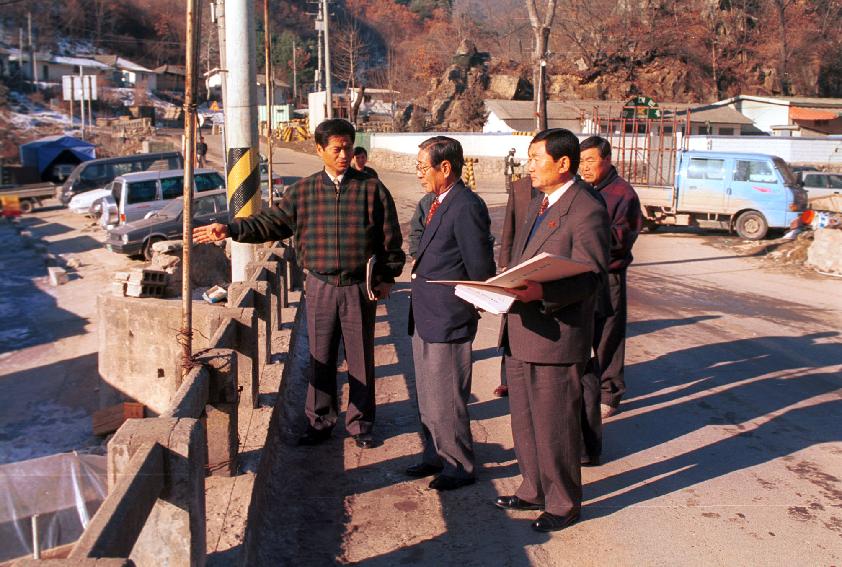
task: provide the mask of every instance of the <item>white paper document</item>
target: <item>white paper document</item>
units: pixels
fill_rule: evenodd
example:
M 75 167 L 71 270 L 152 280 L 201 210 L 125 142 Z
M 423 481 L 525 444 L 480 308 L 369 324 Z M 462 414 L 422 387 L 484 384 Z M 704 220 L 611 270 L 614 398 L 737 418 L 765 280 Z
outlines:
M 593 267 L 588 264 L 544 252 L 485 281 L 432 280 L 428 283 L 456 286 L 454 294 L 479 308 L 495 314 L 507 313 L 516 297 L 509 289 L 524 286 L 526 281 L 547 282 L 565 278 L 592 271 Z
M 455 295 L 481 309 L 494 314 L 502 314 L 508 312 L 516 298 L 514 294 L 499 288 L 495 289 L 470 286 L 458 283 L 455 287 Z

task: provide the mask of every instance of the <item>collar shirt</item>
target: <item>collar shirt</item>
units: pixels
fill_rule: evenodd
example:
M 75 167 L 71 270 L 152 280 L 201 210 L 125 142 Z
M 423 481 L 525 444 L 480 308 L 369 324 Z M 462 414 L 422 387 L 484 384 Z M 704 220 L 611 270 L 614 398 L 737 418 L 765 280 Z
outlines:
M 563 195 L 575 182 L 575 178 L 574 178 L 565 183 L 548 195 L 547 194 L 548 199 L 549 207 L 553 206 Z
M 458 180 L 448 186 L 446 190 L 441 193 L 437 196 L 438 203 L 442 203 L 449 192 L 458 181 Z

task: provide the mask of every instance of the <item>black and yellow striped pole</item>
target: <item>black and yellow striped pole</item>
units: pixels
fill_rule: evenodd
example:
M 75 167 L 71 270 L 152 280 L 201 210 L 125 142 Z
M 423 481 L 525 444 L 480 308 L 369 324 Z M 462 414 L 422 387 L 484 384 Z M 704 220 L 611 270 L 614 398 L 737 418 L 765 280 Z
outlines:
M 234 218 L 250 216 L 258 211 L 261 205 L 260 184 L 259 155 L 256 148 L 228 148 L 227 162 L 228 166 L 227 179 L 229 210 L 229 215 Z
M 230 217 L 239 218 L 255 214 L 261 207 L 257 123 L 256 50 L 254 3 L 250 0 L 225 0 L 225 33 L 227 98 L 224 102 L 227 161 L 227 191 Z M 231 242 L 232 282 L 245 282 L 247 265 L 256 260 L 256 245 Z

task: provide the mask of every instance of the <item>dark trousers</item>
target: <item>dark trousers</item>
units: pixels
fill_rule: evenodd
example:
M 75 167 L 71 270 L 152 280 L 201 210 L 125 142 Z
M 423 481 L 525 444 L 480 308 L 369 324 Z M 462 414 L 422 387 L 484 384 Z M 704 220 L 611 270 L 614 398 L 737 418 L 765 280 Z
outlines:
M 599 365 L 601 389 L 601 403 L 617 408 L 626 390 L 624 375 L 624 366 L 627 313 L 626 269 L 620 272 L 608 274 L 610 300 L 613 314 L 607 317 L 597 316 L 593 344 Z
M 528 363 L 507 355 L 506 362 L 512 430 L 516 455 L 523 480 L 516 493 L 519 498 L 532 503 L 543 503 L 547 512 L 558 515 L 578 514 L 581 508 L 582 495 L 580 462 L 582 433 L 580 420 L 582 404 L 582 378 L 585 368 L 585 363 L 566 365 L 543 365 Z
M 600 456 L 602 452 L 602 421 L 600 404 L 601 400 L 601 389 L 597 357 L 592 357 L 585 369 L 582 379 L 582 408 L 581 417 L 583 449 L 583 456 L 596 457 Z
M 415 370 L 415 382 L 423 446 L 422 461 L 426 464 L 443 467 L 441 475 L 457 478 L 473 478 L 475 473 L 475 462 L 467 403 L 471 393 L 472 371 L 472 341 L 468 339 L 459 342 L 427 343 L 416 333 L 411 337 Z
M 329 430 L 334 427 L 338 418 L 337 379 L 337 363 L 340 336 L 343 340 L 348 370 L 349 400 L 346 416 L 346 430 L 352 435 L 371 432 L 375 416 L 374 343 L 374 328 L 377 302 L 367 300 L 364 284 L 344 286 L 333 286 L 311 275 L 306 278 L 306 306 L 308 337 L 311 359 L 311 366 L 305 406 L 305 412 L 311 428 L 318 430 Z

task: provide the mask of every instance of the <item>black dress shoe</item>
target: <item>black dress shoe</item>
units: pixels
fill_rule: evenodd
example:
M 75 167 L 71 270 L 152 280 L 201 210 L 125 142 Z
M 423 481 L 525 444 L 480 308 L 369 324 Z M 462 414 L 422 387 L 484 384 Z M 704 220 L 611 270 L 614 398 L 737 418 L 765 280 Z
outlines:
M 600 455 L 583 455 L 580 460 L 581 466 L 588 467 L 593 467 L 601 465 Z
M 555 515 L 544 511 L 532 524 L 532 528 L 537 531 L 542 532 L 551 532 L 561 530 L 577 522 L 579 518 L 579 514 L 564 516 Z
M 369 449 L 375 447 L 376 443 L 372 435 L 368 433 L 360 433 L 362 434 L 353 435 L 353 438 L 357 447 L 364 449 Z
M 331 429 L 319 430 L 309 428 L 306 433 L 299 437 L 298 442 L 298 446 L 312 446 L 320 444 L 331 438 Z
M 405 471 L 406 475 L 411 477 L 420 478 L 440 473 L 444 467 L 441 466 L 433 465 L 422 462 L 408 467 Z
M 460 478 L 441 475 L 437 475 L 429 484 L 429 487 L 436 490 L 441 491 L 453 490 L 476 483 L 476 478 Z
M 522 500 L 514 495 L 509 496 L 501 496 L 496 498 L 495 504 L 498 508 L 512 510 L 539 510 L 545 507 L 541 504 L 532 503 Z

